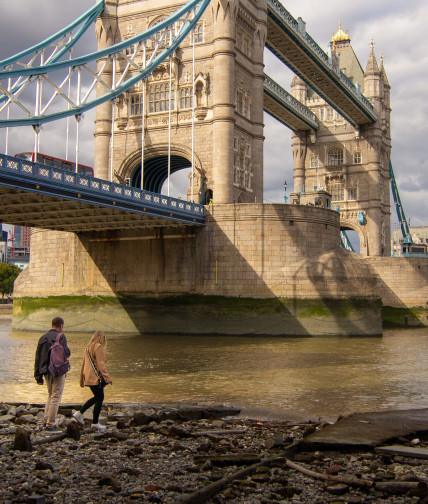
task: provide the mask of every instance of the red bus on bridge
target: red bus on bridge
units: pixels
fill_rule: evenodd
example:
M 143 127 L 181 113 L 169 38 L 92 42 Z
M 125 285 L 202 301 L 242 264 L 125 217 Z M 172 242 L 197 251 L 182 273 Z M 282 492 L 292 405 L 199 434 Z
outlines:
M 21 153 L 15 154 L 15 157 L 29 161 L 36 162 L 49 166 L 50 166 L 68 171 L 75 172 L 76 163 L 66 160 L 52 156 L 40 153 L 30 152 L 23 152 Z M 79 173 L 91 176 L 94 174 L 93 169 L 89 166 L 81 164 L 78 164 L 78 173 Z

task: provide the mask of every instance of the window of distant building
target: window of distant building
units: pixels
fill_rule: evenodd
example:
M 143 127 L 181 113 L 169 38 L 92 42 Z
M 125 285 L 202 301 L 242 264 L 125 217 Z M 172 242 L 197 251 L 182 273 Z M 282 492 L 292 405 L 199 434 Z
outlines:
M 324 121 L 325 117 L 325 112 L 324 108 L 320 108 L 319 113 L 319 115 L 320 121 Z
M 356 164 L 361 164 L 362 162 L 362 156 L 360 151 L 354 151 L 353 156 L 353 163 Z
M 334 113 L 333 109 L 329 107 L 328 109 L 327 107 L 327 120 L 333 120 L 334 114 Z
M 170 96 L 168 82 L 163 84 L 158 84 L 150 86 L 149 91 L 149 110 L 151 113 L 156 112 L 163 112 L 169 110 Z M 175 87 L 173 83 L 171 89 L 171 110 L 174 110 L 175 106 L 174 100 L 175 92 Z
M 342 165 L 343 163 L 343 150 L 339 148 L 335 147 L 337 148 L 333 148 L 328 151 L 328 165 L 331 166 L 335 166 Z

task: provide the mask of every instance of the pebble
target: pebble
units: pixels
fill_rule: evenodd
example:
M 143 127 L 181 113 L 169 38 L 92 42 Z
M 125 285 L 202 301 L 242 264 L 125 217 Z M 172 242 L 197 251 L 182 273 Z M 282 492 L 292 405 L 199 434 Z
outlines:
M 188 415 L 185 407 L 129 405 L 105 405 L 101 416 L 108 429 L 101 432 L 80 428 L 70 419 L 71 407 L 59 409 L 58 422 L 69 437 L 58 441 L 46 442 L 50 436 L 42 427 L 43 408 L 23 404 L 11 405 L 0 403 L 0 503 L 28 502 L 39 504 L 83 503 L 87 504 L 103 502 L 111 504 L 139 502 L 173 504 L 208 484 L 232 475 L 249 465 L 236 465 L 246 457 L 253 462 L 278 456 L 287 444 L 302 438 L 309 431 L 323 426 L 304 424 L 292 427 L 286 422 L 243 419 L 217 408 L 192 407 Z M 344 503 L 415 504 L 428 502 L 424 495 L 388 495 L 371 488 L 364 491 L 334 480 L 335 475 L 350 478 L 363 477 L 371 481 L 395 482 L 428 481 L 428 461 L 402 457 L 386 458 L 373 453 L 304 452 L 296 454 L 294 461 L 306 469 L 329 476 L 329 481 L 318 480 L 291 469 L 279 462 L 274 465 L 263 464 L 250 474 L 232 481 L 209 502 L 219 504 L 321 504 Z M 21 448 L 14 447 L 16 431 L 28 432 L 31 443 L 24 436 Z M 418 439 L 417 446 L 428 446 L 424 440 Z M 72 431 L 78 427 L 78 437 Z M 410 444 L 413 440 L 407 439 L 402 441 Z

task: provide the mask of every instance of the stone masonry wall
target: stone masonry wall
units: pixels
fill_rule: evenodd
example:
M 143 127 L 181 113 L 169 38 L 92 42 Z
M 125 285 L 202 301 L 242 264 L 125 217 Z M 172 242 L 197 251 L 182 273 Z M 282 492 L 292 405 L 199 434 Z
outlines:
M 159 295 L 194 294 L 258 298 L 284 297 L 303 298 L 376 296 L 376 285 L 370 267 L 355 255 L 339 249 L 339 215 L 335 211 L 307 206 L 248 204 L 207 206 L 207 225 L 203 228 L 175 228 L 127 232 L 101 233 L 93 235 L 39 231 L 33 234 L 30 267 L 17 279 L 14 297 L 36 297 L 69 295 L 114 295 L 118 293 Z
M 383 305 L 398 308 L 427 307 L 428 299 L 428 258 L 418 257 L 379 257 L 363 259 L 378 276 L 380 280 L 379 287 Z

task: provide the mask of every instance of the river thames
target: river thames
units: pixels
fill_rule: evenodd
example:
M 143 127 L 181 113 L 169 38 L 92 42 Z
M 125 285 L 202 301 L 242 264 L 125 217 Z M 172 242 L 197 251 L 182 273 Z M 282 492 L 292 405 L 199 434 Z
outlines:
M 114 385 L 106 388 L 106 402 L 137 402 L 161 404 L 221 404 L 242 408 L 242 415 L 260 418 L 334 420 L 341 414 L 362 411 L 376 411 L 389 408 L 428 408 L 428 329 L 386 330 L 383 337 L 298 337 L 294 338 L 268 337 L 135 335 L 108 335 L 107 366 Z M 45 402 L 47 388 L 36 385 L 33 377 L 34 355 L 40 333 L 11 331 L 11 319 L 0 320 L 0 400 L 7 402 Z M 68 374 L 62 403 L 81 403 L 90 396 L 90 391 L 79 387 L 78 379 L 83 352 L 91 333 L 69 333 L 65 332 L 71 352 L 71 370 Z

